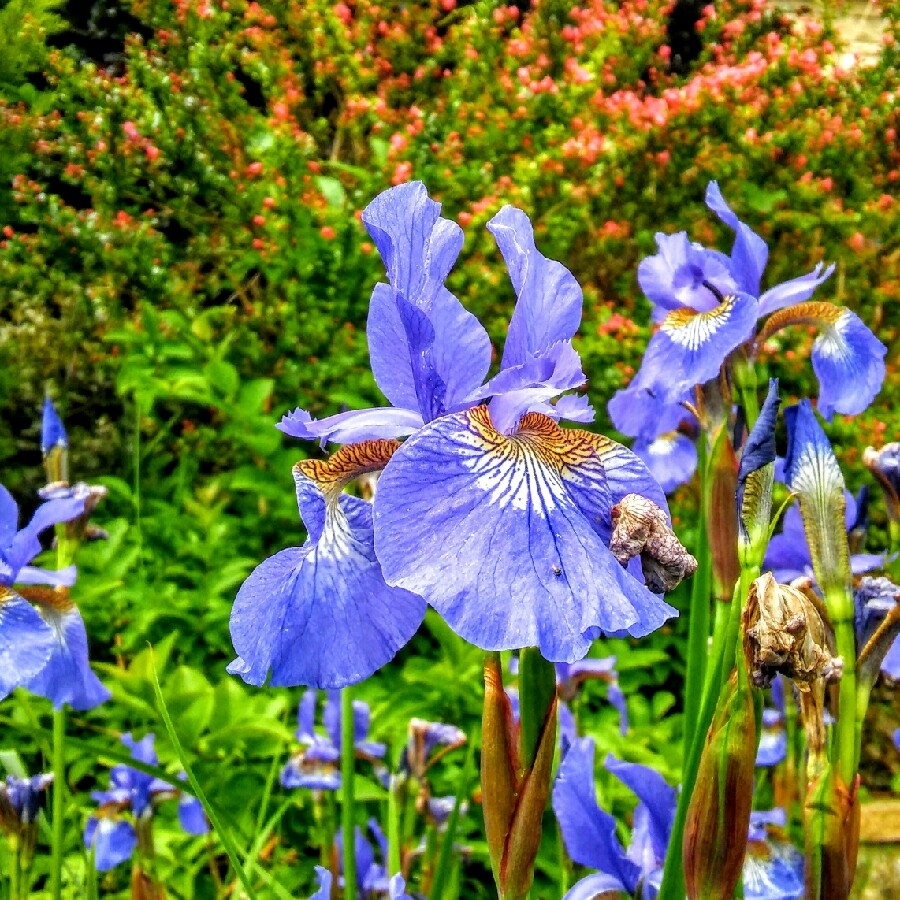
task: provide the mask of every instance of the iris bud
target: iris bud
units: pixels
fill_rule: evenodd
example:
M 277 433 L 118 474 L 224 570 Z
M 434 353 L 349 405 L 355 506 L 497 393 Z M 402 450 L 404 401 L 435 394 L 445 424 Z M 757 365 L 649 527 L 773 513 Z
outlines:
M 683 865 L 688 899 L 731 900 L 741 875 L 747 843 L 753 792 L 753 780 L 756 750 L 756 721 L 752 694 L 744 671 L 735 671 L 722 689 L 700 762 L 696 782 L 687 813 L 683 846 Z

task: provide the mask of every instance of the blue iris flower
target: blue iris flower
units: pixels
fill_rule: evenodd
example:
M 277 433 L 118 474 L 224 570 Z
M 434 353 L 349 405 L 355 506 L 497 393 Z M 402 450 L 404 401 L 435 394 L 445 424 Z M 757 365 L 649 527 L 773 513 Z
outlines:
M 854 589 L 855 627 L 857 651 L 861 652 L 889 613 L 900 603 L 900 587 L 885 577 L 862 577 Z M 900 641 L 896 637 L 896 627 L 893 639 L 888 635 L 884 646 L 879 647 L 878 652 L 882 657 L 879 669 L 893 679 L 900 679 Z
M 90 669 L 87 654 L 87 638 L 81 614 L 68 598 L 66 588 L 75 582 L 75 566 L 53 572 L 27 565 L 41 550 L 38 534 L 51 526 L 77 518 L 84 510 L 84 497 L 70 496 L 41 503 L 27 527 L 17 530 L 18 508 L 10 493 L 0 484 L 0 700 L 17 687 L 24 687 L 33 693 L 50 698 L 58 709 L 66 702 L 78 710 L 91 709 L 111 696 Z M 12 588 L 13 583 L 23 585 L 22 592 L 34 597 L 38 609 Z M 50 585 L 54 590 L 32 590 L 35 585 Z
M 389 878 L 386 866 L 388 855 L 388 847 L 386 837 L 375 819 L 370 819 L 368 823 L 369 829 L 379 849 L 384 864 L 377 863 L 374 849 L 358 826 L 355 830 L 354 839 L 354 848 L 359 896 L 365 900 L 374 900 L 387 897 L 391 900 L 412 900 L 406 892 L 403 877 L 399 872 Z M 319 884 L 319 889 L 309 900 L 328 900 L 332 897 L 333 877 L 332 871 L 316 865 L 315 869 Z M 336 836 L 336 844 L 341 868 L 339 882 L 343 884 L 343 854 L 342 850 L 343 834 L 340 829 Z
M 641 493 L 667 511 L 664 495 L 639 457 L 604 436 L 558 428 L 557 420 L 590 421 L 594 415 L 584 395 L 566 394 L 586 381 L 572 340 L 581 318 L 582 292 L 569 270 L 536 250 L 531 224 L 521 211 L 505 206 L 488 224 L 505 259 L 517 300 L 497 375 L 485 383 L 492 351 L 484 328 L 443 285 L 461 247 L 462 230 L 442 217 L 420 182 L 383 192 L 362 215 L 383 260 L 389 280 L 373 290 L 367 329 L 373 374 L 392 406 L 344 413 L 317 421 L 301 408 L 284 417 L 278 428 L 295 437 L 347 443 L 325 463 L 305 461 L 294 467 L 298 504 L 310 537 L 304 546 L 283 551 L 260 565 L 241 587 L 232 613 L 231 634 L 238 657 L 228 669 L 251 683 L 336 688 L 367 678 L 411 638 L 423 618 L 426 599 L 462 637 L 485 649 L 510 649 L 537 645 L 548 659 L 571 662 L 584 656 L 598 634 L 643 636 L 677 613 L 614 559 L 609 550 L 612 507 L 628 493 Z M 340 492 L 355 476 L 384 468 L 373 505 Z M 401 446 L 389 439 L 411 435 Z
M 655 770 L 639 764 L 623 762 L 609 755 L 604 767 L 638 797 L 630 845 L 626 851 L 619 842 L 615 817 L 598 807 L 594 782 L 594 742 L 592 738 L 580 738 L 572 744 L 562 761 L 553 790 L 552 803 L 568 853 L 576 863 L 600 871 L 583 879 L 568 892 L 563 900 L 587 900 L 608 891 L 615 891 L 651 900 L 658 893 L 677 805 L 677 793 Z M 802 856 L 789 845 L 771 842 L 764 827 L 772 822 L 772 812 L 753 814 L 749 833 L 751 844 L 743 874 L 745 896 L 760 900 L 792 900 L 803 896 Z
M 152 818 L 155 800 L 179 796 L 179 820 L 185 832 L 195 835 L 208 833 L 209 827 L 199 801 L 182 793 L 175 785 L 123 764 L 118 764 L 110 771 L 110 790 L 92 792 L 92 798 L 101 806 L 97 814 L 88 818 L 83 835 L 84 846 L 89 851 L 93 850 L 95 867 L 100 871 L 107 871 L 130 859 L 137 845 L 136 823 Z M 151 732 L 138 742 L 128 733 L 121 737 L 122 742 L 131 752 L 133 759 L 150 766 L 158 766 L 158 759 L 154 747 L 154 736 Z M 125 812 L 131 813 L 132 819 L 122 817 Z
M 616 394 L 609 403 L 609 413 L 618 430 L 648 442 L 672 430 L 673 407 L 689 399 L 694 387 L 716 377 L 730 353 L 756 336 L 757 321 L 768 317 L 761 339 L 790 324 L 815 324 L 822 330 L 812 349 L 812 365 L 820 384 L 819 411 L 829 420 L 835 412 L 853 415 L 864 410 L 882 387 L 886 349 L 853 312 L 828 303 L 806 302 L 835 269 L 818 264 L 811 272 L 761 292 L 760 284 L 769 253 L 765 241 L 735 215 L 714 180 L 707 188 L 706 205 L 736 233 L 730 256 L 690 242 L 685 233 L 655 235 L 659 252 L 641 262 L 637 276 L 643 291 L 654 305 L 653 318 L 662 324 L 647 346 L 642 367 L 629 386 Z
M 0 826 L 5 830 L 16 830 L 20 827 L 27 827 L 37 822 L 40 805 L 40 795 L 53 781 L 54 775 L 51 773 L 22 778 L 11 775 L 7 776 L 5 782 L 0 782 Z
M 280 782 L 284 788 L 305 788 L 317 790 L 336 790 L 340 787 L 341 717 L 340 699 L 338 691 L 329 691 L 323 712 L 325 735 L 315 732 L 314 725 L 317 690 L 311 689 L 306 691 L 299 704 L 297 738 L 304 748 L 292 756 L 281 771 Z M 370 709 L 364 701 L 354 700 L 353 705 L 354 731 L 354 748 L 357 756 L 373 761 L 384 757 L 387 748 L 382 744 L 368 741 L 370 722 Z

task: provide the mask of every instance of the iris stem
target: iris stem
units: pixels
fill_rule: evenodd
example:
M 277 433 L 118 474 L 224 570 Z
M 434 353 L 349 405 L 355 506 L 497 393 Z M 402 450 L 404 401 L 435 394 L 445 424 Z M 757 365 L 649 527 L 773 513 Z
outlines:
M 398 792 L 400 791 L 401 779 L 397 774 L 391 774 L 388 793 L 388 868 L 390 877 L 400 871 L 402 861 L 400 815 Z
M 53 900 L 62 900 L 62 864 L 65 804 L 65 739 L 66 721 L 65 706 L 53 712 L 53 817 L 51 872 L 51 888 Z
M 697 549 L 698 569 L 692 581 L 690 603 L 687 663 L 684 698 L 683 771 L 686 765 L 693 736 L 696 730 L 703 688 L 706 676 L 708 652 L 711 579 L 711 561 L 707 529 L 707 514 L 710 483 L 706 442 L 702 437 L 698 444 L 698 467 L 699 489 L 698 531 L 699 537 Z
M 341 769 L 342 803 L 341 815 L 343 842 L 344 900 L 356 900 L 357 888 L 357 880 L 355 850 L 355 817 L 354 796 L 355 750 L 354 742 L 355 736 L 352 691 L 350 687 L 343 687 L 341 691 Z

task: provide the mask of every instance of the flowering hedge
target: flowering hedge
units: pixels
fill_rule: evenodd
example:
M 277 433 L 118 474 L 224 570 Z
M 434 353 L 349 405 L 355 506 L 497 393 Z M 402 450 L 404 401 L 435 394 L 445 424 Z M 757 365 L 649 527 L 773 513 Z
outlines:
M 653 249 L 653 233 L 685 229 L 695 239 L 725 247 L 726 233 L 714 233 L 702 203 L 706 182 L 717 178 L 739 212 L 772 246 L 771 284 L 824 259 L 839 264 L 826 296 L 862 312 L 888 346 L 895 341 L 893 262 L 899 237 L 893 197 L 900 170 L 895 103 L 898 20 L 890 23 L 882 56 L 874 67 L 842 70 L 836 36 L 812 20 L 793 22 L 761 0 L 737 0 L 703 8 L 694 27 L 702 50 L 697 58 L 669 42 L 671 2 L 545 2 L 504 6 L 384 2 L 213 3 L 208 0 L 139 0 L 129 8 L 139 25 L 112 62 L 83 61 L 71 47 L 50 52 L 41 91 L 7 92 L 0 109 L 4 141 L 27 148 L 4 190 L 0 278 L 6 313 L 0 339 L 5 418 L 13 425 L 0 450 L 6 457 L 32 438 L 31 414 L 48 377 L 66 394 L 73 431 L 84 428 L 82 471 L 110 470 L 133 433 L 132 412 L 152 447 L 151 471 L 209 478 L 256 465 L 275 439 L 265 416 L 299 401 L 320 414 L 377 400 L 361 328 L 376 267 L 358 218 L 364 204 L 387 184 L 421 177 L 468 233 L 462 261 L 449 285 L 483 320 L 495 341 L 502 336 L 509 293 L 482 226 L 504 201 L 527 207 L 547 254 L 566 261 L 587 292 L 586 321 L 580 347 L 597 399 L 606 398 L 632 374 L 647 338 L 649 308 L 635 284 L 636 262 Z M 779 338 L 766 345 L 792 393 L 804 392 L 788 364 L 799 347 Z M 860 442 L 877 441 L 887 427 L 885 402 L 859 420 Z M 254 510 L 264 486 L 245 499 L 226 496 L 239 511 Z

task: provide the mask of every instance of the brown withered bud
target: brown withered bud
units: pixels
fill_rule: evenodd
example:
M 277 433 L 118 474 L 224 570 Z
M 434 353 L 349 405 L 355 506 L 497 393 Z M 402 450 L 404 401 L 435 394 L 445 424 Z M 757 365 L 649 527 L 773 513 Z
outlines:
M 765 573 L 752 583 L 743 615 L 742 624 L 745 652 L 751 679 L 757 687 L 768 687 L 778 672 L 794 682 L 799 690 L 808 691 L 815 680 L 836 681 L 840 679 L 843 667 L 842 659 L 831 655 L 828 643 L 828 628 L 819 605 L 813 601 L 811 589 L 806 591 L 808 579 L 799 579 L 791 585 L 778 584 L 771 573 Z
M 682 580 L 693 575 L 697 567 L 697 561 L 683 546 L 668 525 L 666 514 L 652 501 L 638 494 L 631 493 L 625 496 L 611 511 L 613 528 L 610 549 L 617 560 L 624 568 L 633 557 L 640 556 L 643 574 L 648 588 L 658 594 L 673 590 Z

